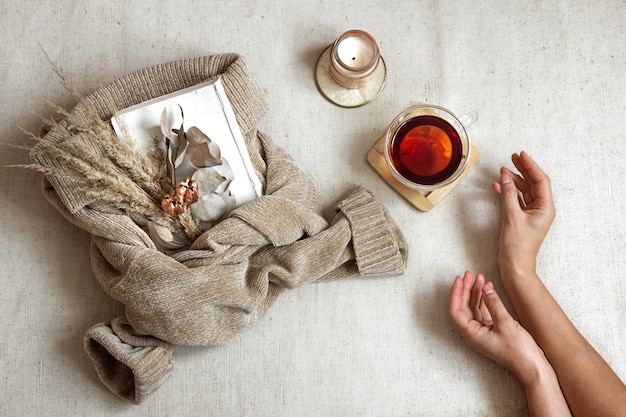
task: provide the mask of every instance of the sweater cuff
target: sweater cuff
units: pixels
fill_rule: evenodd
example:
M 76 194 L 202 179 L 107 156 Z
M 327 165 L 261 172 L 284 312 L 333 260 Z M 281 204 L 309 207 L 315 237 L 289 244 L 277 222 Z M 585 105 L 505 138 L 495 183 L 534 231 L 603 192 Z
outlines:
M 162 385 L 170 374 L 173 367 L 173 345 L 153 337 L 136 334 L 126 320 L 120 317 L 109 323 L 101 323 L 88 330 L 84 337 L 84 346 L 101 381 L 117 396 L 127 401 L 138 404 Z
M 380 275 L 384 274 L 395 275 L 401 274 L 405 271 L 408 257 L 408 246 L 401 231 L 384 206 L 368 191 L 364 187 L 359 187 L 338 204 L 337 209 L 344 213 L 350 224 L 353 244 L 357 266 L 361 275 Z

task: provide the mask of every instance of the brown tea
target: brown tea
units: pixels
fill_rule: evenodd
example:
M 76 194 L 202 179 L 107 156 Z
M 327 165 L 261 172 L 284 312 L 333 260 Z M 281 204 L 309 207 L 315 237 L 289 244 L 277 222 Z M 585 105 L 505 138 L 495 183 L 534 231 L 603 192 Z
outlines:
M 410 119 L 403 123 L 395 132 L 389 146 L 389 156 L 396 171 L 407 180 L 417 184 L 432 185 L 444 181 L 454 174 L 462 160 L 462 143 L 458 132 L 446 121 L 436 116 L 422 115 Z

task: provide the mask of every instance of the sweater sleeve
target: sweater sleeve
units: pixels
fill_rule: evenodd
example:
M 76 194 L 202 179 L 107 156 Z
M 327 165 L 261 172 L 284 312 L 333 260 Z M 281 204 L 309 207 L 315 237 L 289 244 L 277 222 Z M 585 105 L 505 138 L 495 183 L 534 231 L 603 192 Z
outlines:
M 304 283 L 319 280 L 337 279 L 358 274 L 365 276 L 374 275 L 397 275 L 405 271 L 408 255 L 408 247 L 403 235 L 383 205 L 366 189 L 358 187 L 346 196 L 337 206 L 337 213 L 330 226 L 314 236 L 307 237 L 285 246 L 268 246 L 255 253 L 251 260 L 251 265 L 264 268 L 270 282 L 283 287 L 295 287 Z
M 139 335 L 132 329 L 124 318 L 118 317 L 110 323 L 102 323 L 94 326 L 86 332 L 84 339 L 85 350 L 92 361 L 99 378 L 113 393 L 122 399 L 134 403 L 139 403 L 163 384 L 171 372 L 173 365 L 173 345 L 153 337 Z

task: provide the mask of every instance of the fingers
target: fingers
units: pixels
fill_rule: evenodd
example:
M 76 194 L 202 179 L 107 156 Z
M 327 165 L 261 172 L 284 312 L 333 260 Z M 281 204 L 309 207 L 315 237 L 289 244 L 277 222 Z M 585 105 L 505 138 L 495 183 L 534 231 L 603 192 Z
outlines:
M 449 313 L 453 320 L 459 325 L 472 319 L 472 313 L 470 307 L 470 290 L 473 279 L 472 274 L 468 271 L 466 271 L 463 278 L 457 276 L 452 287 L 449 305 Z
M 449 304 L 449 314 L 458 329 L 465 334 L 474 323 L 474 316 L 470 304 L 470 296 L 473 279 L 471 272 L 466 271 L 463 277 L 457 276 L 454 282 L 451 293 Z
M 548 179 L 547 175 L 545 173 L 539 166 L 530 156 L 529 154 L 524 151 L 522 151 L 519 155 L 515 153 L 512 157 L 513 162 L 516 167 L 522 175 L 533 183 L 537 183 L 542 181 Z
M 501 168 L 507 171 L 510 176 L 511 176 L 516 187 L 525 199 L 528 200 L 532 199 L 532 192 L 531 194 L 532 189 L 531 185 L 527 182 L 523 176 L 516 174 L 505 168 Z
M 518 195 L 518 189 L 514 181 L 514 178 L 509 171 L 505 168 L 501 169 L 499 187 L 499 191 L 505 214 L 521 209 L 520 201 Z
M 485 305 L 491 316 L 493 320 L 494 324 L 496 324 L 507 318 L 511 316 L 508 311 L 502 302 L 499 296 L 495 291 L 493 283 L 489 282 L 482 287 L 483 298 Z
M 488 325 L 492 324 L 492 318 L 491 314 L 483 300 L 483 288 L 485 284 L 485 277 L 481 274 L 477 274 L 475 281 L 471 272 L 466 271 L 463 277 L 457 276 L 452 287 L 449 305 L 449 314 L 459 329 L 464 329 L 468 326 L 470 322 L 479 322 L 483 325 Z
M 485 325 L 490 325 L 492 320 L 490 314 L 484 303 L 482 290 L 485 283 L 485 278 L 482 274 L 478 274 L 475 279 L 470 291 L 470 295 L 469 304 L 471 310 L 473 314 L 473 318 L 478 321 Z
M 482 294 L 482 287 L 484 284 L 484 278 L 482 274 L 478 274 L 470 290 L 470 299 L 469 304 L 475 317 L 479 319 L 480 317 L 480 309 Z
M 463 278 L 457 276 L 453 284 L 449 304 L 449 314 L 459 328 L 464 328 L 468 322 L 474 320 L 480 322 L 485 325 L 489 325 L 510 315 L 509 314 L 495 290 L 492 282 L 485 283 L 485 277 L 481 274 L 477 274 L 475 281 L 471 271 L 465 271 Z
M 528 191 L 533 199 L 544 199 L 547 201 L 552 201 L 552 192 L 549 178 L 545 172 L 540 167 L 526 152 L 522 151 L 519 155 L 515 154 L 512 157 L 513 162 L 523 177 L 525 181 L 529 186 L 529 190 Z M 527 193 L 523 190 L 520 190 L 525 194 Z
M 539 166 L 526 152 L 522 151 L 520 154 L 514 153 L 511 158 L 520 175 L 514 173 L 503 167 L 500 173 L 500 181 L 493 184 L 493 189 L 501 195 L 503 204 L 508 203 L 510 204 L 504 208 L 514 209 L 518 205 L 523 208 L 527 206 L 544 205 L 548 205 L 552 204 L 552 192 L 549 178 Z M 515 193 L 517 198 L 513 199 L 513 193 Z M 507 184 L 514 184 L 514 188 Z M 518 196 L 521 192 L 521 198 Z
M 457 276 L 453 284 L 449 301 L 449 312 L 450 316 L 454 319 L 459 315 L 462 310 L 463 303 L 462 294 L 462 289 L 463 281 L 461 277 Z

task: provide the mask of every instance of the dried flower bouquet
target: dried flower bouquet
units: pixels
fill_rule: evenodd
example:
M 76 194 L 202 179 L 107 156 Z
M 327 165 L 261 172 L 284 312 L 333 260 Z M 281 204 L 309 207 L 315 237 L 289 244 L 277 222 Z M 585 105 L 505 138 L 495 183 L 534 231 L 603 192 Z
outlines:
M 184 123 L 177 129 L 169 129 L 165 108 L 161 117 L 161 138 L 156 138 L 148 152 L 139 148 L 123 123 L 119 126 L 124 132 L 124 140 L 120 140 L 109 121 L 102 120 L 93 104 L 84 99 L 67 81 L 60 71 L 55 69 L 64 86 L 74 97 L 83 111 L 79 113 L 67 111 L 57 106 L 52 107 L 64 118 L 60 123 L 50 119 L 44 120 L 45 132 L 54 130 L 59 140 L 54 141 L 29 133 L 30 137 L 36 141 L 38 150 L 59 162 L 53 165 L 36 163 L 21 166 L 73 183 L 76 191 L 83 194 L 101 210 L 123 212 L 146 230 L 158 248 L 164 251 L 180 250 L 188 247 L 195 239 L 236 206 L 235 198 L 228 189 L 234 177 L 229 164 L 221 155 L 219 146 L 196 126 L 185 129 Z M 115 113 L 115 104 L 111 102 L 111 112 Z M 184 121 L 184 110 L 180 109 Z

